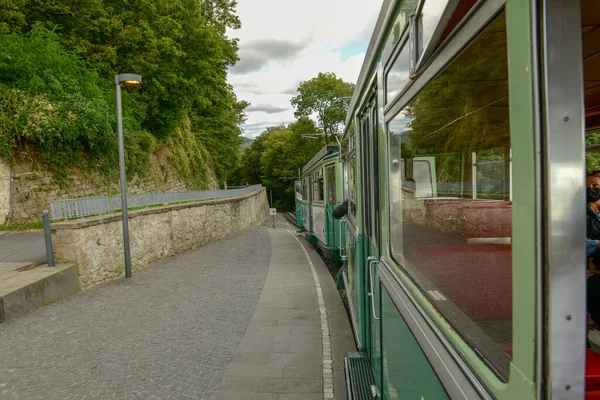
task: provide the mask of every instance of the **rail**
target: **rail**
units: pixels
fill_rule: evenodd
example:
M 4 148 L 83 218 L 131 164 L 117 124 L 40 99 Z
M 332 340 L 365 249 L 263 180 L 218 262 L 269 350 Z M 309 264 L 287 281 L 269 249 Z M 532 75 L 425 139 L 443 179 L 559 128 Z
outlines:
M 223 190 L 193 191 L 185 192 L 173 192 L 138 194 L 131 194 L 127 196 L 128 208 L 133 208 L 164 205 L 175 203 L 239 196 L 253 191 L 263 186 L 259 184 L 246 187 Z M 110 213 L 121 209 L 121 199 L 119 195 L 116 196 L 106 196 L 55 200 L 50 202 L 50 206 L 52 219 L 70 219 Z

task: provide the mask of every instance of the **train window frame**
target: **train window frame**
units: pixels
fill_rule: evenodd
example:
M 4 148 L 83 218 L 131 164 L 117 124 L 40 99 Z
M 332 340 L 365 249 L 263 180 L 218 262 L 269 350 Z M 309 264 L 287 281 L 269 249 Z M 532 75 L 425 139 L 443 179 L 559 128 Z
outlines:
M 410 86 L 411 82 L 412 69 L 411 64 L 411 33 L 412 25 L 410 21 L 406 26 L 393 52 L 389 59 L 385 64 L 384 68 L 383 81 L 384 106 L 386 107 L 390 104 L 392 104 L 398 100 L 403 94 L 406 89 Z M 405 49 L 408 51 L 409 73 L 408 77 L 401 84 L 397 89 L 397 93 L 390 98 L 389 93 L 389 75 L 397 60 Z
M 441 0 L 447 2 L 444 6 L 441 14 L 429 31 L 431 34 L 428 42 L 424 43 L 423 38 L 427 30 L 423 16 L 425 6 L 429 5 L 436 0 L 420 0 L 414 12 L 411 16 L 411 22 L 413 31 L 415 36 L 411 48 L 414 52 L 415 56 L 413 66 L 413 75 L 418 73 L 427 62 L 429 58 L 433 55 L 452 16 L 460 0 Z
M 311 188 L 312 192 L 312 203 L 320 204 L 324 204 L 324 180 L 322 167 L 316 171 L 311 174 L 312 178 L 312 184 Z
M 354 148 L 348 155 L 346 159 L 345 166 L 347 172 L 348 186 L 348 194 L 347 192 L 348 200 L 348 213 L 345 217 L 351 219 L 355 226 L 356 224 L 357 212 L 358 208 L 357 201 L 358 196 L 357 191 L 357 181 L 356 176 L 357 168 L 356 151 Z M 350 197 L 353 192 L 354 194 L 354 198 Z
M 486 3 L 481 3 L 472 10 L 468 14 L 457 26 L 450 36 L 436 52 L 437 57 L 430 62 L 414 81 L 399 94 L 392 104 L 387 104 L 384 110 L 384 126 L 389 137 L 389 123 L 436 77 L 461 53 L 463 49 L 477 38 L 483 29 L 487 28 L 501 12 L 505 12 L 505 0 L 499 0 Z M 448 336 L 455 352 L 458 362 L 474 363 L 478 366 L 476 375 L 481 377 L 480 373 L 485 370 L 496 372 L 485 360 L 477 355 L 474 348 L 468 345 L 464 338 L 457 341 Z M 431 300 L 424 297 L 418 300 L 419 304 L 427 309 L 428 318 L 432 318 L 437 321 L 445 321 L 440 326 L 444 334 L 454 330 L 452 326 L 444 317 L 438 316 L 434 318 L 435 314 Z M 406 272 L 399 274 L 398 269 L 403 270 L 400 263 L 405 263 L 403 256 L 399 259 L 391 256 L 393 252 L 391 248 L 388 249 L 392 263 L 397 268 L 389 268 L 395 278 L 404 283 L 413 281 Z M 494 373 L 495 379 L 490 380 L 486 379 L 487 382 L 498 382 L 509 383 L 513 373 L 512 369 L 510 373 L 505 379 Z M 387 182 L 389 186 L 390 172 L 390 162 L 386 163 Z M 388 210 L 388 228 L 391 228 L 391 206 Z M 387 154 L 390 155 L 390 143 L 389 138 L 386 143 Z M 516 343 L 514 332 L 518 329 L 516 325 L 513 329 L 513 342 Z M 391 205 L 390 191 L 387 190 L 388 201 Z M 416 293 L 412 289 L 411 293 L 414 297 Z M 419 289 L 413 282 L 412 287 Z M 420 297 L 416 295 L 415 302 Z M 389 229 L 387 235 L 391 235 Z M 391 240 L 387 245 L 391 246 Z
M 337 195 L 336 169 L 335 164 L 327 164 L 325 168 L 327 180 L 327 203 L 333 205 L 337 204 Z

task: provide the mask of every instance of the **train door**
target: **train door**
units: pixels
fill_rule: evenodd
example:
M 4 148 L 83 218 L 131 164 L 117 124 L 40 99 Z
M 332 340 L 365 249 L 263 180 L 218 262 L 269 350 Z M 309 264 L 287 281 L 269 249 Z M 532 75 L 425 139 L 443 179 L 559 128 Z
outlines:
M 334 163 L 325 167 L 326 173 L 326 202 L 325 206 L 326 222 L 326 237 L 328 246 L 337 247 L 339 240 L 336 234 L 340 229 L 335 229 L 335 225 L 340 223 L 333 218 L 333 211 L 336 206 L 337 198 L 336 172 Z
M 379 172 L 378 167 L 379 159 L 378 155 L 377 104 L 375 97 L 369 103 L 367 111 L 362 122 L 362 147 L 362 163 L 364 204 L 363 224 L 365 236 L 364 246 L 365 262 L 365 274 L 366 284 L 364 285 L 366 292 L 364 297 L 366 302 L 367 342 L 365 346 L 370 357 L 376 383 L 381 381 L 381 360 L 380 347 L 381 341 L 380 330 L 379 303 L 380 289 L 378 284 L 377 269 L 381 241 L 379 199 Z
M 301 181 L 294 182 L 295 190 L 295 207 L 296 223 L 299 227 L 303 227 L 303 214 L 302 216 L 304 206 L 303 205 L 303 186 Z

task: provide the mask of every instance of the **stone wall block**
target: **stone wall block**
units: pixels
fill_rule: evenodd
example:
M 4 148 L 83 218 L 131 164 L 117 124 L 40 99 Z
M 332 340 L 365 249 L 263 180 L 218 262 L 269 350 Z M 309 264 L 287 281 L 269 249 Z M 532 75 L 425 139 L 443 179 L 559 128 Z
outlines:
M 253 226 L 261 226 L 268 217 L 268 204 L 265 188 L 233 199 L 220 199 L 203 202 L 148 209 L 131 212 L 129 221 L 132 268 L 137 270 L 165 258 L 235 234 Z M 55 256 L 57 261 L 77 263 L 81 288 L 87 288 L 124 275 L 124 262 L 122 232 L 122 222 L 120 215 L 112 214 L 104 216 L 58 223 L 52 226 Z

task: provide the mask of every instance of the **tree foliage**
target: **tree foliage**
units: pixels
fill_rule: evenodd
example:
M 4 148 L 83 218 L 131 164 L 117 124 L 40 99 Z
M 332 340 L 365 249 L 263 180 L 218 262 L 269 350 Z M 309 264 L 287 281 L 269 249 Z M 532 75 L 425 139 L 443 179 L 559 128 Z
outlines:
M 298 118 L 307 118 L 313 115 L 316 115 L 320 131 L 325 137 L 325 141 L 329 143 L 331 134 L 337 134 L 346 117 L 346 106 L 342 100 L 343 98 L 351 96 L 354 89 L 354 84 L 345 82 L 341 78 L 337 78 L 334 73 L 319 73 L 317 77 L 301 82 L 298 88 L 299 94 L 291 99 L 291 103 L 296 108 L 295 115 Z
M 152 140 L 165 143 L 184 126 L 194 133 L 193 137 L 207 150 L 220 179 L 237 163 L 241 141 L 239 125 L 243 120 L 243 110 L 248 103 L 238 102 L 231 86 L 227 84 L 227 68 L 237 61 L 237 41 L 226 37 L 226 28 L 240 28 L 240 22 L 235 13 L 236 1 L 227 0 L 0 0 L 0 39 L 3 45 L 0 49 L 0 82 L 3 86 L 4 101 L 13 105 L 20 94 L 28 103 L 45 96 L 61 102 L 66 94 L 100 100 L 95 106 L 96 120 L 79 134 L 90 136 L 88 150 L 104 143 L 110 154 L 115 129 L 113 76 L 119 73 L 132 72 L 143 76 L 143 86 L 136 90 L 124 90 L 125 123 L 135 131 L 136 140 L 130 140 L 130 147 L 140 144 L 135 150 L 139 153 L 153 149 Z M 59 60 L 74 67 L 81 76 L 77 84 L 95 87 L 96 93 L 92 95 L 89 87 L 79 88 L 65 82 Z M 45 42 L 30 55 L 16 50 L 19 46 L 41 42 Z M 44 134 L 66 149 L 72 145 L 64 141 L 65 137 L 48 131 Z M 45 92 L 31 85 L 24 89 L 22 82 L 39 81 L 45 81 Z M 87 120 L 81 110 L 70 109 L 77 121 Z M 10 116 L 3 112 L 5 134 L 7 125 L 15 127 Z M 79 132 L 82 127 L 74 124 L 67 128 Z M 82 154 L 78 151 L 66 159 L 80 158 Z M 22 123 L 27 124 L 28 114 L 21 114 Z M 102 113 L 106 114 L 101 123 L 97 121 Z M 73 80 L 79 74 L 72 72 Z M 55 86 L 67 88 L 58 90 Z
M 0 151 L 2 156 L 10 160 L 30 147 L 38 148 L 42 158 L 56 171 L 63 171 L 66 165 L 86 163 L 91 159 L 105 165 L 116 147 L 116 141 L 111 129 L 115 118 L 111 102 L 107 97 L 103 82 L 96 73 L 87 69 L 84 62 L 63 49 L 56 34 L 37 24 L 25 35 L 14 34 L 0 35 L 0 110 Z
M 324 139 L 307 139 L 302 137 L 303 134 L 314 134 L 317 128 L 312 120 L 302 118 L 297 121 L 286 126 L 281 125 L 269 128 L 254 140 L 251 147 L 245 149 L 242 155 L 240 165 L 231 177 L 231 184 L 238 185 L 262 182 L 268 189 L 273 191 L 274 207 L 285 210 L 294 210 L 294 181 L 298 179 L 298 172 L 325 144 Z

